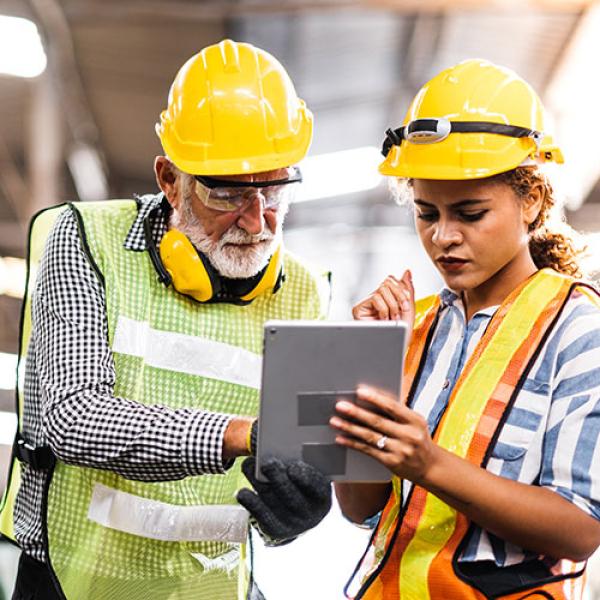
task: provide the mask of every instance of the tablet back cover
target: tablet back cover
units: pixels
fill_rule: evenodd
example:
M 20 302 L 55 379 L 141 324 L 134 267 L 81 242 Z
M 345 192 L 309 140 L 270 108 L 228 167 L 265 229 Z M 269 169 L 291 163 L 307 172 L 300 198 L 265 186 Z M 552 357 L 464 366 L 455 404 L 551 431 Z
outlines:
M 333 480 L 373 482 L 390 480 L 390 471 L 369 456 L 335 444 L 336 431 L 329 426 L 328 420 L 335 413 L 334 404 L 340 397 L 356 402 L 355 391 L 359 384 L 369 384 L 399 395 L 406 335 L 406 323 L 393 321 L 362 321 L 344 322 L 270 321 L 265 324 L 264 351 L 257 460 L 257 477 L 261 478 L 260 467 L 267 457 L 298 458 L 314 465 Z

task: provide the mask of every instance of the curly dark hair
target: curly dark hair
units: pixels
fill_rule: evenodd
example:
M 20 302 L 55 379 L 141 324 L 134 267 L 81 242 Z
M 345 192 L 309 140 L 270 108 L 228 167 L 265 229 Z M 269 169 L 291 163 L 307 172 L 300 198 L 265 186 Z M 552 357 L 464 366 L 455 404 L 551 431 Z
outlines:
M 535 185 L 540 185 L 544 195 L 542 206 L 537 218 L 529 227 L 530 237 L 529 244 L 530 252 L 535 263 L 538 268 L 549 267 L 558 272 L 578 278 L 583 276 L 580 260 L 585 251 L 585 245 L 578 240 L 578 234 L 564 222 L 560 226 L 561 231 L 554 230 L 548 222 L 555 203 L 554 191 L 546 175 L 536 167 L 518 167 L 512 170 L 491 177 L 490 181 L 508 184 L 519 198 L 525 198 Z

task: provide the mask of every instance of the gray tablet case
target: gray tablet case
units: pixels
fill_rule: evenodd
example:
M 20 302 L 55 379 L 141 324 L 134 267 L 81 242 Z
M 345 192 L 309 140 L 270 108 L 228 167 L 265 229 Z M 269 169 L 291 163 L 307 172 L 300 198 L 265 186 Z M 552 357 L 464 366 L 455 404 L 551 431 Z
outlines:
M 265 324 L 264 351 L 257 458 L 257 477 L 262 478 L 260 468 L 266 457 L 298 458 L 312 464 L 333 480 L 371 482 L 390 480 L 390 471 L 369 456 L 335 444 L 336 431 L 329 426 L 328 421 L 335 412 L 334 406 L 339 397 L 356 402 L 355 391 L 359 383 L 371 384 L 399 395 L 406 335 L 406 323 L 390 321 L 323 322 L 315 321 L 270 321 Z

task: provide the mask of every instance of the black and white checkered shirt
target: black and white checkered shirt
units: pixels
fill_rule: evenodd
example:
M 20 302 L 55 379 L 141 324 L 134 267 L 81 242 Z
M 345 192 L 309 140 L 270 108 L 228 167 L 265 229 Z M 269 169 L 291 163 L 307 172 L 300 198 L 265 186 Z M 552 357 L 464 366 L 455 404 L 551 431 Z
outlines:
M 23 436 L 38 446 L 49 445 L 60 460 L 73 465 L 111 470 L 127 478 L 146 481 L 174 480 L 194 475 L 224 472 L 232 462 L 222 462 L 223 434 L 232 416 L 198 410 L 148 406 L 114 395 L 115 370 L 109 342 L 104 290 L 83 249 L 76 220 L 71 210 L 65 210 L 59 217 L 49 237 L 39 269 L 32 304 L 32 332 L 27 356 L 24 399 Z M 43 544 L 42 513 L 45 473 L 25 466 L 15 508 L 15 529 L 17 540 L 24 551 L 38 560 L 44 561 L 46 556 Z M 139 213 L 123 243 L 126 251 L 141 252 L 146 250 L 143 227 L 144 218 L 160 203 L 163 195 L 148 195 L 138 199 Z M 153 239 L 158 246 L 167 228 L 164 211 L 156 211 L 151 217 Z

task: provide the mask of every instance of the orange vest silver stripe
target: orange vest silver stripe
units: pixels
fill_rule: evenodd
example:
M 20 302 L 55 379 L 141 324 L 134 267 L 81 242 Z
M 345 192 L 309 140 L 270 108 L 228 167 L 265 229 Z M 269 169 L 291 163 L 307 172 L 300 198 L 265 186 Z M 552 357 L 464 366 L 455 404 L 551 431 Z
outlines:
M 434 441 L 475 464 L 486 465 L 487 456 L 521 384 L 572 291 L 578 284 L 573 280 L 550 270 L 544 269 L 526 281 L 508 297 L 496 312 L 483 336 L 467 362 L 448 402 L 448 406 L 434 435 Z M 363 574 L 363 586 L 354 597 L 369 600 L 484 600 L 485 595 L 458 577 L 453 568 L 453 560 L 470 526 L 468 519 L 422 488 L 415 486 L 405 508 L 401 511 L 401 484 L 396 480 L 363 564 L 358 568 Z M 418 315 L 405 363 L 406 384 L 402 388 L 405 399 L 410 401 L 429 340 L 434 328 L 440 300 L 430 298 L 424 311 L 417 306 Z M 563 559 L 553 570 L 552 582 L 498 597 L 504 600 L 515 600 L 532 596 L 569 600 L 581 597 L 583 567 Z M 593 291 L 591 295 L 598 301 L 597 292 Z

